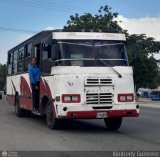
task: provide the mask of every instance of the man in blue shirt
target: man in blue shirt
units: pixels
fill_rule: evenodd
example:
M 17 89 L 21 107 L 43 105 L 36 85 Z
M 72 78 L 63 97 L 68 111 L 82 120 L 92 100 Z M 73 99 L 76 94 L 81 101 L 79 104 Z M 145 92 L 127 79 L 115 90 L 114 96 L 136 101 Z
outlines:
M 32 92 L 33 108 L 35 110 L 39 110 L 39 94 L 40 78 L 40 69 L 37 65 L 37 60 L 34 56 L 32 59 L 31 65 L 29 67 L 29 74 L 31 82 L 32 88 Z

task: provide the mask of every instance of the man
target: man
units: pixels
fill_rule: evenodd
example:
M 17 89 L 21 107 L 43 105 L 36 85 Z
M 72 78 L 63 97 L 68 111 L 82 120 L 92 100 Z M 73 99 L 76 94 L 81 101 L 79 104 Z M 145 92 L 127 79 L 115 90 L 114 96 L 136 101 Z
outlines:
M 32 59 L 31 65 L 29 67 L 29 74 L 31 82 L 32 88 L 32 94 L 33 110 L 35 111 L 39 110 L 39 92 L 40 76 L 40 69 L 37 65 L 37 60 L 34 56 Z

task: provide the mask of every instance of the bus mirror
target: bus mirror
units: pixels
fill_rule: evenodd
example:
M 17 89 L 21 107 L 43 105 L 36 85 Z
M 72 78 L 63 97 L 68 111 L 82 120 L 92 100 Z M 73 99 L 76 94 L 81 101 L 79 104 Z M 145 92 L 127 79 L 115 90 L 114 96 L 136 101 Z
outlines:
M 56 60 L 58 55 L 59 49 L 59 47 L 57 43 L 56 43 L 52 45 L 52 54 L 51 52 L 52 56 L 51 55 L 52 59 L 52 60 Z

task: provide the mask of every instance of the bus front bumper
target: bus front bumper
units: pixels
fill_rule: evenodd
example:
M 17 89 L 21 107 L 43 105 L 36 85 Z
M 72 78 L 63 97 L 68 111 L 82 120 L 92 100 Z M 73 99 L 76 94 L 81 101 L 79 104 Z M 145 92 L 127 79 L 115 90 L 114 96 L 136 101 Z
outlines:
M 57 118 L 61 118 L 74 119 L 97 119 L 101 117 L 96 116 L 100 114 L 106 115 L 107 119 L 109 117 L 138 117 L 139 115 L 139 108 L 136 107 L 139 105 L 135 104 L 133 105 L 128 105 L 128 107 L 125 105 L 115 107 L 117 106 L 115 106 L 111 109 L 105 110 L 107 109 L 99 110 L 95 110 L 91 108 L 84 108 L 86 109 L 77 106 L 75 109 L 75 107 L 67 106 L 67 110 L 66 111 L 62 111 L 63 108 L 64 110 L 64 106 L 59 106 L 58 109 L 60 111 L 58 115 L 57 113 Z
M 98 111 L 81 111 L 67 112 L 67 118 L 70 119 L 95 119 L 97 118 L 97 114 L 99 113 L 103 113 L 104 115 L 104 113 L 108 116 L 106 117 L 111 117 L 109 118 L 114 117 L 137 117 L 139 116 L 139 112 L 138 114 L 137 110 L 113 110 L 107 111 L 100 110 Z

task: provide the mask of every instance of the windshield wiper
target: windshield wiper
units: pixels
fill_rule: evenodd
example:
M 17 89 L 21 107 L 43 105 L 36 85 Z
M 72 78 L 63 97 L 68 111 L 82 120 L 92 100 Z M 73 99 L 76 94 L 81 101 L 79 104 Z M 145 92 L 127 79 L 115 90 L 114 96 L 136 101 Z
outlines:
M 122 78 L 122 75 L 115 69 L 109 64 L 109 65 L 104 61 L 102 59 L 98 58 L 96 58 L 96 60 L 108 67 L 112 68 L 113 71 L 117 74 L 119 78 Z

